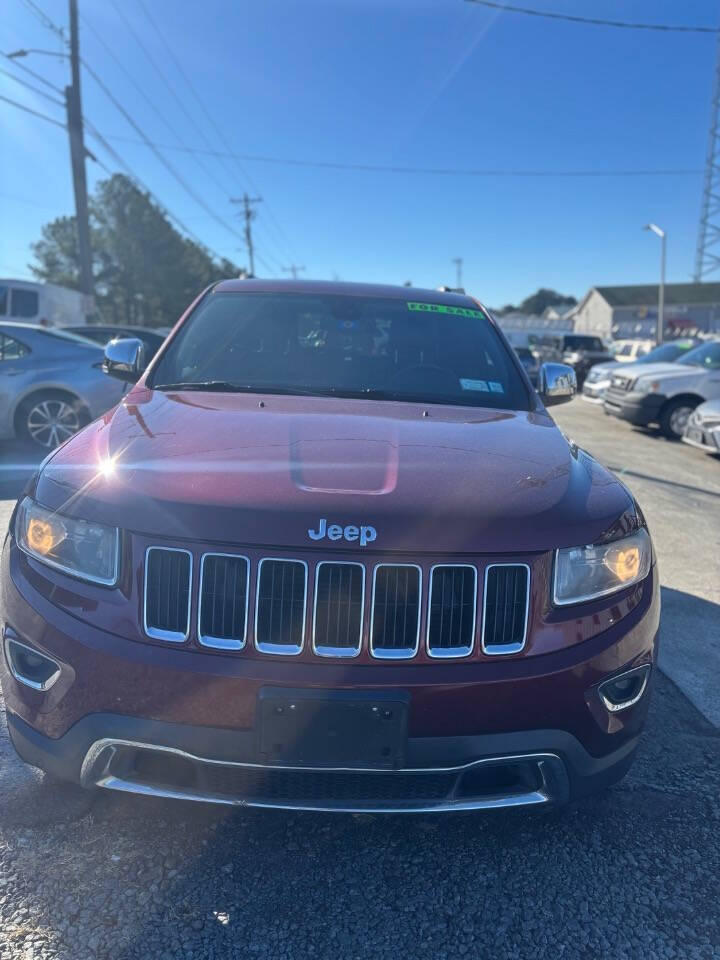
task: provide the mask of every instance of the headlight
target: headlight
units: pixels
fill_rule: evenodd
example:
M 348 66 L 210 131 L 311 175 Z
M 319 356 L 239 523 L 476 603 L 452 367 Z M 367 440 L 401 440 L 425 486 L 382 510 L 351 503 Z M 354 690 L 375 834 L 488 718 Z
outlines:
M 554 570 L 553 602 L 557 605 L 566 605 L 591 600 L 623 589 L 645 578 L 650 570 L 652 558 L 652 548 L 650 538 L 646 530 L 642 527 L 626 537 L 607 543 L 560 549 L 556 551 Z
M 660 385 L 659 381 L 655 381 L 639 379 L 631 386 L 632 391 L 637 393 L 644 394 L 651 392 L 658 392 Z
M 38 560 L 64 572 L 82 579 L 110 586 L 118 581 L 119 529 L 92 522 L 73 518 L 48 510 L 26 497 L 19 506 L 16 517 L 15 532 L 17 543 L 22 550 Z

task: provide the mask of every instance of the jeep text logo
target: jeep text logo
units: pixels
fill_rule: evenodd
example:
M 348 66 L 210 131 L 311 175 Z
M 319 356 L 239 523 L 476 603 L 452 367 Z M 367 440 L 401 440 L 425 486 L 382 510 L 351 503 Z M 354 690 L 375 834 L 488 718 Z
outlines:
M 377 534 L 376 529 L 372 526 L 364 526 L 348 525 L 344 527 L 338 524 L 328 524 L 325 518 L 319 520 L 318 530 L 308 529 L 308 536 L 314 540 L 323 540 L 326 535 L 329 540 L 336 541 L 343 539 L 350 542 L 359 541 L 360 546 L 364 546 L 376 540 Z

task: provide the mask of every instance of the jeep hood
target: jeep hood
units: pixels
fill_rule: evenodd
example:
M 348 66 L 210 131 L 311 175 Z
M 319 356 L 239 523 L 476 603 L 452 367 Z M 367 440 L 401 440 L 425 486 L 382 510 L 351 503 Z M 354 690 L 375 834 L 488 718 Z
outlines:
M 388 550 L 418 553 L 524 553 L 592 542 L 631 504 L 630 495 L 617 478 L 584 452 L 570 444 L 545 411 L 521 412 L 394 402 L 189 392 L 163 393 L 136 386 L 120 405 L 61 447 L 45 466 L 36 485 L 35 497 L 48 507 L 154 537 L 232 545 L 375 552 Z M 340 525 L 372 525 L 378 533 L 375 542 L 362 549 L 358 544 L 308 538 L 321 519 Z

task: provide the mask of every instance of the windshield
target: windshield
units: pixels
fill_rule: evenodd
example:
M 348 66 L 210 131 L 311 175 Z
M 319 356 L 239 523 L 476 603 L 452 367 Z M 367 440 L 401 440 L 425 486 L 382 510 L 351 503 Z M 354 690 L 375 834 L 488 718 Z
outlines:
M 564 336 L 564 350 L 583 350 L 604 351 L 604 347 L 602 342 L 598 337 L 575 335 Z
M 697 347 L 686 354 L 683 358 L 682 363 L 684 364 L 703 367 L 710 369 L 720 369 L 720 342 L 709 342 Z
M 97 349 L 97 344 L 87 337 L 76 334 L 64 329 L 52 328 L 54 329 L 40 328 L 35 328 L 41 335 L 49 338 L 70 341 L 79 346 L 92 347 Z
M 692 343 L 684 343 L 665 343 L 658 346 L 643 356 L 637 359 L 638 363 L 673 362 L 683 354 L 687 354 L 693 345 Z
M 529 410 L 530 400 L 516 365 L 485 314 L 478 309 L 363 296 L 286 294 L 222 293 L 208 295 L 174 338 L 153 373 L 149 387 L 199 389 L 204 383 L 211 389 L 346 396 L 373 396 L 380 399 Z

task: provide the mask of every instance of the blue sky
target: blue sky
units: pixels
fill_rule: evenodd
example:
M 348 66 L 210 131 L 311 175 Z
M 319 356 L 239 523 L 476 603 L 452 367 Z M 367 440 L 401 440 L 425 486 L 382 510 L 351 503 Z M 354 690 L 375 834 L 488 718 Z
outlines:
M 364 164 L 499 170 L 703 169 L 715 52 L 715 37 L 594 28 L 494 11 L 456 0 L 144 0 L 233 151 L 245 155 Z M 668 231 L 668 280 L 688 281 L 692 273 L 703 177 L 510 177 L 442 176 L 307 168 L 245 159 L 239 162 L 166 150 L 171 163 L 230 229 L 218 222 L 184 191 L 147 147 L 118 138 L 139 138 L 88 73 L 83 74 L 83 112 L 157 197 L 212 249 L 243 264 L 246 260 L 230 195 L 261 191 L 255 239 L 265 275 L 293 262 L 306 266 L 303 276 L 435 285 L 454 281 L 453 257 L 464 257 L 464 286 L 491 306 L 519 300 L 542 285 L 581 296 L 590 285 L 655 281 L 658 274 L 659 241 L 640 228 L 653 219 Z M 152 141 L 215 150 L 225 149 L 135 0 L 81 0 L 81 54 Z M 30 248 L 45 221 L 74 210 L 66 132 L 0 101 L 0 276 L 29 276 Z M 585 0 L 525 0 L 538 9 L 630 20 L 718 25 L 717 4 L 706 0 Z M 3 0 L 2 52 L 33 47 L 59 51 L 61 43 L 22 0 Z M 62 109 L 0 74 L 0 93 L 61 120 Z M 67 67 L 61 59 L 35 55 L 19 61 L 61 88 L 67 83 Z M 35 0 L 58 25 L 67 25 L 66 0 Z M 159 76 L 118 14 L 120 8 L 168 80 Z M 143 100 L 126 73 L 110 57 L 89 25 L 102 37 L 157 110 Z M 89 138 L 88 146 L 114 171 L 118 164 Z M 33 78 L 0 57 L 0 66 L 33 84 Z M 107 174 L 88 161 L 89 186 Z

